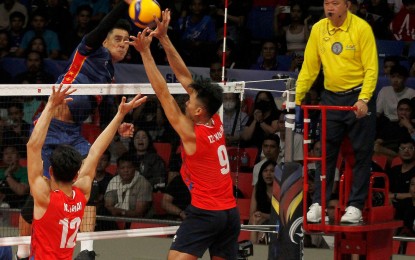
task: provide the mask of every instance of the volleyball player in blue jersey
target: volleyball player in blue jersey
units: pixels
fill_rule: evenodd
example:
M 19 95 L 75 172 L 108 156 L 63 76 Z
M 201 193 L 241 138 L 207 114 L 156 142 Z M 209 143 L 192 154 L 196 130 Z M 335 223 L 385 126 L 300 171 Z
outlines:
M 131 0 L 124 0 L 117 4 L 95 29 L 86 35 L 74 51 L 69 60 L 69 63 L 64 72 L 58 79 L 57 83 L 70 84 L 89 84 L 110 83 L 114 82 L 114 64 L 124 59 L 127 53 L 129 46 L 126 42 L 129 38 L 130 25 L 128 21 L 120 19 L 123 15 L 127 13 Z M 71 145 L 76 149 L 85 157 L 88 153 L 90 145 L 81 135 L 81 126 L 84 120 L 87 119 L 94 109 L 95 97 L 91 96 L 73 95 L 73 101 L 62 105 L 56 112 L 50 125 L 42 152 L 42 158 L 44 165 L 44 175 L 49 178 L 49 174 L 48 170 L 50 165 L 49 157 L 56 146 L 62 144 L 67 144 Z M 93 203 L 94 197 L 92 194 L 88 203 L 89 207 L 86 208 L 81 228 L 82 232 L 94 230 L 96 210 Z M 81 253 L 74 259 L 81 260 L 95 259 L 95 253 L 93 250 L 93 241 L 81 241 Z M 27 223 L 31 223 L 33 214 L 33 201 L 28 201 L 22 211 L 22 217 Z M 19 245 L 17 255 L 17 259 L 24 259 L 29 256 L 29 245 Z M 127 135 L 132 134 L 133 129 L 131 124 L 123 124 L 119 130 L 120 134 Z M 20 227 L 21 235 L 30 235 L 26 232 L 29 230 L 26 223 L 26 227 Z

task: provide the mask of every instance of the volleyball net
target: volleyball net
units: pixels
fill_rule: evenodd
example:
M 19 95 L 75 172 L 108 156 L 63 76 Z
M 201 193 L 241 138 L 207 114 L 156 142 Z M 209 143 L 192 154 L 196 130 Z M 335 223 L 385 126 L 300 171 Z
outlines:
M 81 124 L 81 134 L 88 142 L 93 143 L 97 137 L 114 116 L 122 96 L 130 98 L 139 93 L 148 97 L 147 102 L 126 116 L 124 122 L 133 123 L 135 127 L 135 135 L 131 138 L 124 138 L 116 135 L 97 168 L 97 180 L 99 191 L 96 201 L 96 223 L 93 232 L 79 233 L 78 240 L 103 239 L 122 237 L 155 236 L 166 237 L 175 233 L 181 221 L 180 213 L 191 200 L 186 187 L 182 184 L 179 172 L 181 164 L 179 148 L 180 142 L 179 138 L 167 120 L 150 84 L 113 84 L 73 85 L 77 90 L 73 95 L 87 97 L 88 104 L 80 104 L 80 114 L 89 109 L 90 113 Z M 16 85 L 1 85 L 0 98 L 0 154 L 1 158 L 0 177 L 0 230 L 0 246 L 26 244 L 30 242 L 30 236 L 19 237 L 19 215 L 29 193 L 27 175 L 26 144 L 29 137 L 32 123 L 41 112 L 45 105 L 52 89 L 50 84 L 20 84 Z M 252 169 L 259 155 L 256 148 L 247 148 L 238 141 L 229 139 L 228 150 L 234 187 L 234 194 L 238 199 L 242 217 L 242 224 L 248 224 L 250 199 L 252 195 Z M 118 184 L 110 181 L 117 175 L 117 159 L 125 153 L 132 153 L 136 155 L 135 170 L 142 178 L 127 203 L 132 210 L 143 202 L 146 202 L 144 213 L 131 217 L 113 214 L 107 209 L 106 204 L 119 198 L 117 191 Z M 236 121 L 223 120 L 233 132 L 239 132 L 245 125 L 253 109 L 256 92 L 267 90 L 256 87 L 260 81 L 251 82 L 253 88 L 247 88 L 248 82 L 235 82 L 219 83 L 224 88 L 224 100 L 235 100 L 239 116 Z M 168 83 L 168 89 L 184 112 L 188 95 L 180 84 Z M 13 179 L 20 184 L 18 189 L 10 185 L 4 177 L 5 171 L 11 171 Z M 276 100 L 281 100 L 284 90 L 268 89 Z M 285 86 L 286 79 L 276 79 L 272 81 L 282 81 Z M 15 170 L 10 167 L 13 163 L 18 164 Z M 251 90 L 251 95 L 246 95 L 247 89 Z M 154 155 L 146 157 L 147 152 Z M 77 113 L 74 105 L 73 113 Z M 219 113 L 224 114 L 222 108 Z

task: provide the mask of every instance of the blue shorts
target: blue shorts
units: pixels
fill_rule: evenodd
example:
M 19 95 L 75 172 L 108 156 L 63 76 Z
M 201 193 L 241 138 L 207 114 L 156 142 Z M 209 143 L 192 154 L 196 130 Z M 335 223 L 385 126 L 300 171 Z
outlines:
M 48 178 L 50 178 L 49 171 L 50 163 L 49 159 L 53 151 L 58 145 L 65 144 L 73 146 L 83 157 L 86 157 L 89 151 L 91 145 L 85 139 L 81 134 L 81 125 L 77 124 L 69 123 L 54 119 L 52 119 L 49 127 L 44 145 L 42 148 L 42 155 L 44 175 Z
M 185 211 L 187 216 L 178 229 L 174 238 L 170 249 L 196 256 L 200 259 L 208 248 L 211 257 L 215 256 L 230 260 L 237 259 L 238 247 L 238 239 L 240 231 L 240 220 L 238 208 L 234 208 L 227 210 L 220 210 L 216 211 L 212 210 L 203 210 L 190 205 Z

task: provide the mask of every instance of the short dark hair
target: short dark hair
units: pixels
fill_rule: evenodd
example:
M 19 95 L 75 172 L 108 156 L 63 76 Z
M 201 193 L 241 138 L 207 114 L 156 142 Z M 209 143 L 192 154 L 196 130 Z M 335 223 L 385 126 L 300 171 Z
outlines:
M 24 14 L 18 11 L 15 11 L 11 13 L 9 17 L 9 21 L 12 21 L 12 19 L 17 18 L 15 17 L 22 19 L 23 22 L 25 22 L 26 18 Z
M 399 100 L 397 106 L 397 108 L 402 105 L 405 104 L 409 106 L 413 111 L 413 104 L 411 100 L 407 98 L 402 98 L 404 99 Z
M 14 107 L 21 111 L 25 110 L 24 109 L 24 106 L 22 102 L 12 102 L 10 103 L 9 103 L 7 107 L 8 109 L 12 107 Z
M 111 153 L 108 149 L 104 151 L 103 155 L 106 156 L 107 156 L 109 162 L 111 159 Z
M 76 15 L 78 15 L 83 11 L 87 11 L 91 13 L 92 15 L 93 11 L 92 7 L 86 4 L 82 5 L 81 5 L 77 7 L 76 11 Z
M 270 140 L 276 142 L 278 148 L 280 144 L 280 139 L 278 135 L 276 134 L 269 134 L 265 136 L 263 142 L 267 140 Z
M 129 152 L 126 152 L 123 154 L 119 157 L 118 156 L 117 162 L 117 166 L 121 165 L 120 164 L 120 163 L 125 162 L 130 162 L 134 165 L 135 165 L 134 162 L 136 161 L 136 157 L 133 153 Z
M 119 19 L 110 31 L 109 33 L 111 33 L 114 29 L 118 29 L 127 31 L 129 34 L 131 30 L 132 30 L 131 25 L 126 19 Z
M 197 94 L 196 97 L 206 108 L 209 117 L 213 116 L 219 109 L 222 105 L 223 101 L 223 88 L 217 84 L 206 81 L 198 81 L 190 84 L 189 87 L 190 87 L 195 90 Z
M 391 61 L 395 63 L 396 64 L 400 64 L 400 58 L 397 56 L 386 56 L 384 59 L 383 63 L 385 64 L 387 62 Z
M 53 151 L 50 157 L 51 166 L 53 171 L 53 175 L 56 180 L 66 183 L 71 183 L 74 179 L 78 172 L 82 164 L 83 157 L 76 149 L 69 145 L 63 144 L 57 146 Z
M 390 73 L 391 77 L 392 75 L 397 74 L 403 76 L 404 78 L 408 78 L 409 77 L 409 73 L 407 68 L 399 64 L 394 66 L 393 66 L 390 71 Z

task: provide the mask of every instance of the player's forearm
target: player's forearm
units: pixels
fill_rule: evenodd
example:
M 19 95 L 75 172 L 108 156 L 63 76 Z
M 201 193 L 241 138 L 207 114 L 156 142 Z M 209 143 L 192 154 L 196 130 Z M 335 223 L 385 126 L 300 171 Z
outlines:
M 104 151 L 108 148 L 109 144 L 112 142 L 113 138 L 116 133 L 119 126 L 122 122 L 124 118 L 125 115 L 124 115 L 119 112 L 118 112 L 109 124 L 104 130 L 98 137 L 91 147 L 90 152 L 96 154 L 97 157 L 100 157 Z
M 160 39 L 160 42 L 165 50 L 168 61 L 174 73 L 179 81 L 188 93 L 188 87 L 189 85 L 192 81 L 192 76 L 190 72 L 186 66 L 183 60 L 177 51 L 168 37 L 169 36 L 165 36 Z
M 146 73 L 151 85 L 160 101 L 162 105 L 163 103 L 163 98 L 161 98 L 166 91 L 168 92 L 166 81 L 158 69 L 153 58 L 151 53 L 149 49 L 143 50 L 145 51 L 140 52 L 143 62 Z
M 123 15 L 123 14 L 127 13 L 129 5 L 123 1 L 116 5 L 114 9 L 104 17 L 98 26 L 86 36 L 86 45 L 91 48 L 96 49 L 100 47 L 107 36 L 108 33 L 113 27 L 116 23 Z
M 47 132 L 51 121 L 53 117 L 53 114 L 54 110 L 49 102 L 47 104 L 41 115 L 37 121 L 33 131 L 31 135 L 27 144 L 27 148 L 33 150 L 41 150 L 46 138 Z

